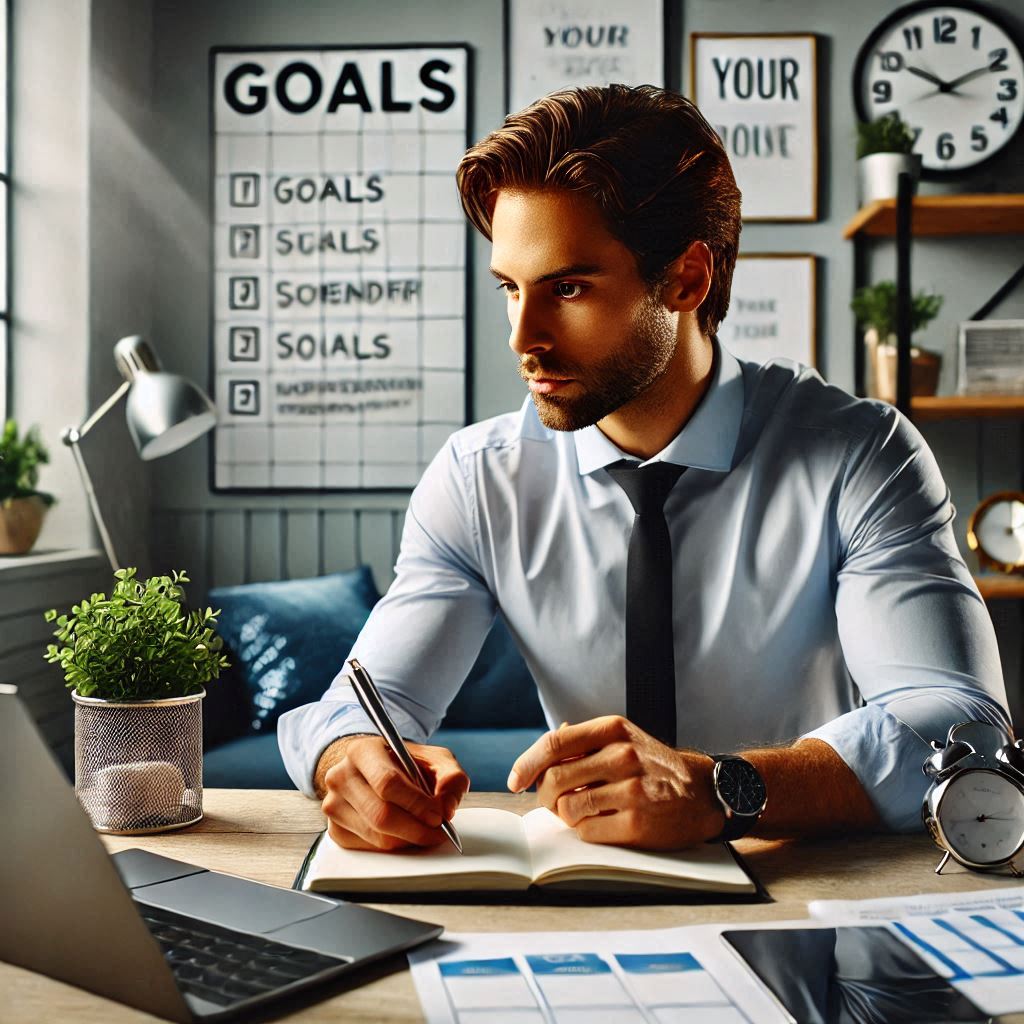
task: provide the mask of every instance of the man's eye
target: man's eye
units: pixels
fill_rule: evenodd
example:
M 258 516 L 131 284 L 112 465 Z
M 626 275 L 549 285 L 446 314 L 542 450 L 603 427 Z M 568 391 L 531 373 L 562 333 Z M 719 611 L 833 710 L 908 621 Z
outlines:
M 579 284 L 568 282 L 558 282 L 555 287 L 556 294 L 561 298 L 570 299 L 579 298 L 583 293 L 583 286 Z
M 518 293 L 518 290 L 514 283 L 510 282 L 500 282 L 497 286 L 497 290 L 504 291 L 506 295 L 513 295 Z

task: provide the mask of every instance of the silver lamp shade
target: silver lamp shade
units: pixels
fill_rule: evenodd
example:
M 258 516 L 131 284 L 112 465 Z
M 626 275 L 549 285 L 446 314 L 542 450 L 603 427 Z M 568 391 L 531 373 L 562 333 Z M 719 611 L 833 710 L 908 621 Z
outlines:
M 132 384 L 126 401 L 126 418 L 129 431 L 141 458 L 146 461 L 161 457 L 182 448 L 212 428 L 216 422 L 215 407 L 203 391 L 184 377 L 162 371 L 155 353 L 140 336 L 122 338 L 115 347 L 115 359 L 123 377 Z

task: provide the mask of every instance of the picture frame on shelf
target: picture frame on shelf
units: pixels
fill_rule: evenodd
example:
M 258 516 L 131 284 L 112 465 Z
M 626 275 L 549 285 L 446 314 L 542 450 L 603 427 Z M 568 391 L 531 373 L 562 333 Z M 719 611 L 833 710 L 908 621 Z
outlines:
M 819 220 L 817 38 L 814 34 L 774 33 L 690 33 L 690 96 L 723 141 L 743 198 L 743 221 L 813 222 Z
M 719 337 L 728 351 L 740 358 L 762 363 L 774 358 L 788 358 L 804 365 L 817 368 L 817 256 L 805 253 L 751 253 L 739 255 L 734 273 L 728 314 L 719 328 Z

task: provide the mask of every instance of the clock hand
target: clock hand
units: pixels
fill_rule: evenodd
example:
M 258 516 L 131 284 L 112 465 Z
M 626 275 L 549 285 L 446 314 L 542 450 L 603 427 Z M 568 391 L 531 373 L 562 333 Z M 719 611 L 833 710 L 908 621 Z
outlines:
M 908 72 L 924 79 L 938 86 L 941 93 L 950 90 L 950 84 L 930 73 L 909 65 L 905 68 Z
M 944 91 L 952 91 L 959 85 L 992 71 L 998 63 L 998 61 L 992 65 L 988 65 L 963 74 L 947 84 Z

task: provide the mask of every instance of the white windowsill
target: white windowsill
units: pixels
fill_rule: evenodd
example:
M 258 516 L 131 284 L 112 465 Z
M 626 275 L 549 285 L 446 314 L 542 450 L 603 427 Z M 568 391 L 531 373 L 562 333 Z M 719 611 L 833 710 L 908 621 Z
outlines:
M 104 567 L 108 563 L 102 552 L 92 549 L 62 550 L 53 549 L 35 550 L 23 556 L 0 556 L 0 581 L 6 584 L 15 582 L 28 578 L 38 579 L 57 575 L 71 571 L 97 569 Z

